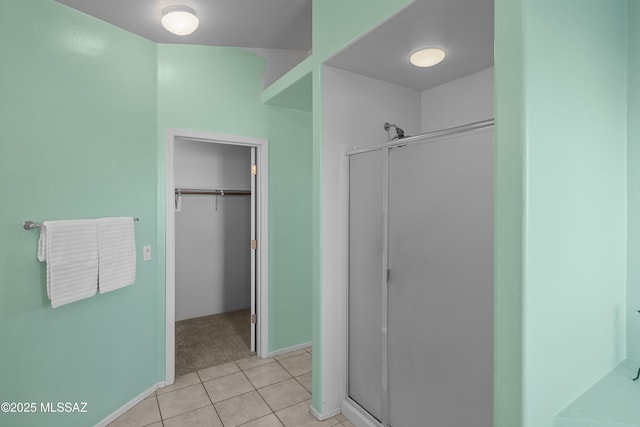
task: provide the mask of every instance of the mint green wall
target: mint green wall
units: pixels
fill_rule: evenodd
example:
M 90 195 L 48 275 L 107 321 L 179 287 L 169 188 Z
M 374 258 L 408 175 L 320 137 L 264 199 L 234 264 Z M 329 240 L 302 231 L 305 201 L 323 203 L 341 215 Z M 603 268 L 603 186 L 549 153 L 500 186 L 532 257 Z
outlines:
M 522 203 L 524 192 L 523 170 L 525 149 L 524 144 L 524 116 L 523 79 L 522 2 L 509 0 L 495 0 L 494 9 L 495 40 L 494 53 L 494 107 L 496 120 L 495 137 L 495 164 L 494 283 L 494 427 L 518 427 L 522 425 L 522 381 L 521 377 L 522 365 L 522 314 L 523 238 L 524 208 Z
M 626 1 L 580 0 L 557 2 L 550 0 L 524 0 L 521 6 L 502 1 L 496 2 L 496 76 L 497 164 L 497 292 L 498 296 L 497 331 L 497 426 L 550 427 L 557 413 L 616 365 L 626 354 L 626 176 L 627 88 Z M 520 415 L 505 408 L 507 403 L 517 404 L 520 399 L 522 403 L 521 424 L 509 424 L 509 419 L 517 421 Z M 507 324 L 520 325 L 518 309 L 521 297 L 522 343 Z M 522 221 L 523 240 L 521 250 L 517 247 L 520 231 L 516 226 Z M 520 215 L 516 198 L 521 192 L 523 196 Z M 504 237 L 512 226 L 516 236 Z M 516 54 L 521 36 L 522 55 Z M 523 185 L 517 176 L 521 164 Z M 517 264 L 510 268 L 504 264 L 510 260 Z M 521 15 L 523 26 L 516 25 Z M 509 390 L 517 394 L 508 398 Z
M 269 190 L 270 194 L 269 223 L 270 288 L 269 293 L 269 338 L 271 351 L 279 350 L 311 341 L 311 261 L 311 154 L 312 126 L 310 113 L 286 108 L 266 106 L 266 123 L 270 144 L 270 173 Z
M 636 361 L 640 362 L 640 309 L 640 168 L 640 1 L 629 1 L 628 8 L 628 62 L 629 66 L 628 79 L 628 169 L 628 233 L 629 237 L 628 246 L 628 333 L 627 338 L 628 356 Z
M 317 413 L 323 413 L 322 369 L 324 354 L 322 350 L 322 252 L 321 230 L 322 184 L 322 78 L 321 70 L 323 62 L 360 36 L 366 33 L 414 1 L 412 0 L 354 0 L 347 2 L 336 0 L 313 1 L 313 64 L 312 68 L 313 130 L 312 165 L 312 272 L 313 283 L 312 332 L 314 350 L 313 365 L 313 383 L 312 404 Z
M 416 0 L 353 0 L 346 2 L 339 0 L 323 0 L 313 2 L 313 52 L 314 60 L 318 63 L 322 63 L 347 45 L 383 22 Z
M 265 117 L 261 97 L 262 91 L 261 82 L 265 68 L 265 61 L 256 54 L 237 48 L 184 45 L 158 44 L 158 123 L 162 147 L 165 143 L 165 130 L 170 127 L 256 137 L 265 137 Z
M 140 393 L 156 383 L 156 297 L 160 290 L 156 276 L 157 259 L 143 263 L 139 253 L 135 285 L 51 310 L 45 291 L 44 265 L 36 261 L 37 231 L 23 231 L 20 223 L 27 218 L 37 221 L 108 216 L 137 216 L 136 239 L 139 251 L 144 244 L 156 248 L 156 48 L 152 43 L 49 0 L 1 0 L 0 5 L 0 130 L 0 343 L 0 401 L 43 402 L 88 402 L 86 414 L 0 414 L 0 426 L 89 426 L 97 422 Z
M 253 137 L 268 138 L 269 144 L 269 350 L 274 351 L 311 341 L 311 244 L 309 240 L 311 208 L 311 176 L 309 167 L 311 151 L 311 115 L 307 112 L 262 105 L 262 79 L 265 69 L 265 60 L 250 52 L 237 48 L 178 45 L 158 45 L 158 94 L 159 206 L 159 223 L 164 224 L 164 197 L 166 128 L 174 128 Z M 159 304 L 164 314 L 164 299 Z M 164 258 L 164 246 L 158 255 Z M 164 270 L 158 273 L 164 279 Z
M 525 223 L 523 313 L 523 407 L 525 427 L 550 427 L 552 417 L 625 358 L 626 262 L 626 9 L 626 0 L 576 0 L 560 2 L 549 0 L 530 0 L 525 3 L 524 27 L 525 83 Z
M 308 73 L 292 83 L 288 80 L 289 74 L 283 76 L 278 82 L 286 80 L 286 89 L 277 92 L 278 94 L 266 100 L 264 94 L 273 89 L 271 87 L 263 93 L 263 101 L 265 104 L 290 108 L 303 111 L 312 112 L 312 73 L 309 71 Z M 310 56 L 308 59 L 311 60 Z

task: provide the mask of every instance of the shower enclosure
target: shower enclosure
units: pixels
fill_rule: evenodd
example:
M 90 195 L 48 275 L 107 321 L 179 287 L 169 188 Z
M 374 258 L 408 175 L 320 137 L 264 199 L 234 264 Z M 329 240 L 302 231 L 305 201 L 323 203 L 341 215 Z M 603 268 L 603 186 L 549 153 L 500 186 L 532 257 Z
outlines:
M 488 427 L 492 426 L 493 362 L 493 122 L 481 122 L 462 127 L 394 141 L 384 145 L 349 152 L 348 317 L 348 396 L 343 405 L 343 412 L 357 425 L 412 427 L 419 425 L 445 427 Z

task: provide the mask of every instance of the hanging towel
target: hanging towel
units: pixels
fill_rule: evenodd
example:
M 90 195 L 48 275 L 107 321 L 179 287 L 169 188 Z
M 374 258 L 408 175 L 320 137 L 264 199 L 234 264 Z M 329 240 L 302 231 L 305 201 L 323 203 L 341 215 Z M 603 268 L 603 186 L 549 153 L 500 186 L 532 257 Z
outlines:
M 42 262 L 46 262 L 46 278 L 47 294 L 53 308 L 90 297 L 97 293 L 98 259 L 97 228 L 95 220 L 63 220 L 61 221 L 44 221 L 40 229 L 40 237 L 38 243 L 38 259 Z
M 98 287 L 100 293 L 112 291 L 134 283 L 136 275 L 136 251 L 134 231 L 134 219 L 130 217 L 114 217 L 96 219 L 98 239 Z

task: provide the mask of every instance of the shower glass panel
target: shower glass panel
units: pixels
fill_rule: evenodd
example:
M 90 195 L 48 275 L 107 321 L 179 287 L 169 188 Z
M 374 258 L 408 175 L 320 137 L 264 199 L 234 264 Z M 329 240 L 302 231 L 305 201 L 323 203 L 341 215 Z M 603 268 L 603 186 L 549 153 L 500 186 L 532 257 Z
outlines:
M 382 345 L 383 299 L 382 293 L 383 251 L 383 174 L 381 150 L 369 152 L 351 155 L 349 162 L 349 291 L 349 328 L 348 365 L 349 377 L 348 390 L 350 398 L 377 419 L 381 419 L 383 349 Z
M 493 131 L 486 131 L 438 139 L 392 148 L 389 152 L 389 213 L 388 352 L 389 424 L 394 427 L 411 427 L 422 425 L 445 427 L 488 427 L 492 426 L 493 275 Z

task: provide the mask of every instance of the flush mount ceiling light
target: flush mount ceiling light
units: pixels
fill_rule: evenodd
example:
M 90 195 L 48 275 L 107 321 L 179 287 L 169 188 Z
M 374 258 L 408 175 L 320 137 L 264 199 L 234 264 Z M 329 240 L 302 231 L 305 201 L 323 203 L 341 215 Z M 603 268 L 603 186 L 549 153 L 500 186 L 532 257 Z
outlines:
M 435 65 L 443 61 L 447 53 L 443 49 L 437 48 L 428 48 L 419 50 L 413 53 L 410 58 L 410 62 L 414 65 L 418 67 L 430 67 Z
M 193 33 L 198 27 L 199 21 L 194 10 L 189 7 L 180 5 L 168 6 L 162 10 L 162 17 L 161 22 L 164 28 L 170 32 L 177 35 L 187 35 Z

